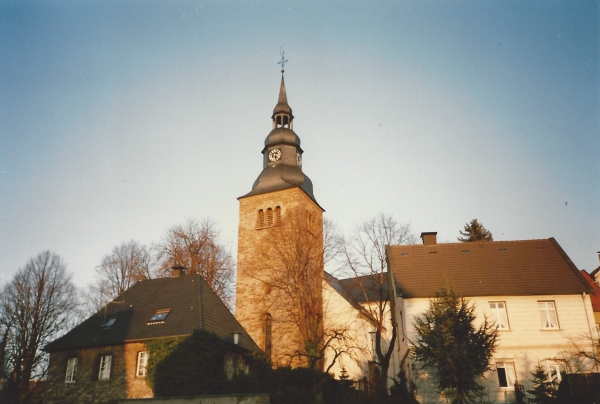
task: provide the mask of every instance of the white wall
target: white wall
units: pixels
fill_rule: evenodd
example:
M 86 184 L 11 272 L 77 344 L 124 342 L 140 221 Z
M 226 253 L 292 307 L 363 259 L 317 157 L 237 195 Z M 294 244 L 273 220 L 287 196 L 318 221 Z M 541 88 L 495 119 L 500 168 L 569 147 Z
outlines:
M 337 350 L 349 348 L 349 352 L 342 354 L 337 360 L 329 372 L 338 378 L 344 368 L 351 380 L 361 380 L 368 373 L 368 362 L 372 357 L 371 341 L 369 332 L 374 328 L 365 318 L 361 316 L 359 311 L 355 308 L 326 282 L 323 282 L 324 319 L 324 330 L 344 330 L 348 338 L 344 341 L 335 341 L 331 344 Z M 325 352 L 325 369 L 332 361 L 334 353 L 331 349 Z

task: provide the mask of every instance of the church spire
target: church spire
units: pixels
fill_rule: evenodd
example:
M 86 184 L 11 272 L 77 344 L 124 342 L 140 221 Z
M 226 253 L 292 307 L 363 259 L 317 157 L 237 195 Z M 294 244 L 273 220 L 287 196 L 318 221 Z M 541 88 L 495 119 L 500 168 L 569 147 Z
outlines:
M 292 110 L 287 101 L 287 97 L 284 78 L 283 71 L 282 69 L 282 75 L 280 88 L 278 102 L 273 111 L 272 119 L 273 121 L 273 129 L 280 127 L 287 127 L 293 130 L 293 119 Z
M 284 67 L 286 62 L 288 62 L 284 55 L 284 51 L 280 49 L 281 57 L 281 61 L 277 63 L 281 65 L 281 71 L 282 75 L 280 88 L 278 102 L 274 109 L 272 117 L 273 123 L 272 129 L 280 127 L 286 127 L 293 130 L 293 125 L 292 121 L 293 119 L 292 110 L 287 101 L 287 96 L 285 87 L 284 74 Z
M 250 192 L 240 198 L 267 193 L 290 188 L 298 187 L 304 191 L 308 197 L 318 204 L 313 194 L 312 182 L 302 170 L 302 157 L 303 151 L 300 145 L 300 139 L 293 129 L 293 118 L 292 110 L 287 101 L 287 97 L 282 68 L 282 75 L 278 99 L 272 115 L 273 125 L 272 130 L 264 141 L 263 156 L 263 169 L 254 183 Z M 282 65 L 286 62 L 282 55 Z

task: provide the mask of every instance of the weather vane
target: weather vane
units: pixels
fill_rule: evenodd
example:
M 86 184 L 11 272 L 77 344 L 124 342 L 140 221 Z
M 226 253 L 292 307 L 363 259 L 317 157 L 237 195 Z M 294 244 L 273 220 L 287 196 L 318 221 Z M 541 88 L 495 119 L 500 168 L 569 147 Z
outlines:
M 288 63 L 288 60 L 286 58 L 285 60 L 284 51 L 280 49 L 281 59 L 281 61 L 276 64 L 281 64 L 282 69 L 281 71 L 283 74 L 284 70 L 284 66 L 287 61 Z

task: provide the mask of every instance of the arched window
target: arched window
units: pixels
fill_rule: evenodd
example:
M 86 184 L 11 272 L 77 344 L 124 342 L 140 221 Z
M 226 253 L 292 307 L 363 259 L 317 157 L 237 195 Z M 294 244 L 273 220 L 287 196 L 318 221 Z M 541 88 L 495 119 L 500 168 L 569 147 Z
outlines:
M 280 206 L 277 206 L 275 209 L 275 225 L 280 225 L 282 220 L 281 217 L 281 210 Z
M 258 212 L 257 225 L 258 228 L 264 228 L 265 226 L 265 217 L 264 212 L 261 208 Z
M 267 211 L 267 227 L 269 227 L 273 226 L 273 210 L 270 208 L 268 208 Z
M 270 313 L 266 313 L 264 321 L 264 351 L 268 361 L 271 362 L 272 342 L 272 317 Z

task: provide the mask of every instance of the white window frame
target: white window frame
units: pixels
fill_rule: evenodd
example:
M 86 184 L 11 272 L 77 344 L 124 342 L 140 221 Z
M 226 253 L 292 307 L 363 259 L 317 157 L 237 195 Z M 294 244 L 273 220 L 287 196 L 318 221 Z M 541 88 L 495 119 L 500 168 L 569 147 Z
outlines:
M 77 366 L 78 358 L 74 357 L 73 358 L 69 358 L 67 361 L 67 365 L 65 377 L 65 383 L 75 383 L 76 379 Z
M 509 330 L 510 328 L 507 312 L 507 307 L 506 302 L 502 301 L 489 301 L 489 306 L 492 319 L 496 322 L 497 329 L 502 330 Z
M 516 376 L 514 363 L 510 362 L 496 362 L 496 367 L 500 389 L 507 390 L 514 390 L 514 385 L 516 381 Z M 504 383 L 506 386 L 501 385 L 503 381 L 501 378 L 501 373 L 505 374 L 504 375 Z
M 148 352 L 149 351 L 140 351 L 137 356 L 136 373 L 136 377 L 145 377 L 147 374 Z
M 562 379 L 562 371 L 566 372 L 566 367 L 563 365 L 555 363 L 547 362 L 547 366 L 548 380 L 554 384 L 555 388 L 559 388 L 558 387 Z
M 547 330 L 556 330 L 560 328 L 558 320 L 558 316 L 555 303 L 554 301 L 538 301 L 538 306 L 540 314 L 540 318 L 542 329 Z
M 98 376 L 98 380 L 109 380 L 110 378 L 111 367 L 112 359 L 112 355 L 101 355 L 100 359 L 100 363 Z

